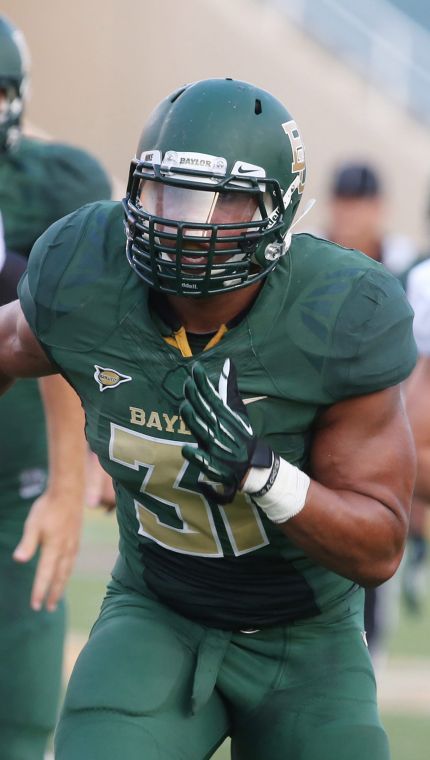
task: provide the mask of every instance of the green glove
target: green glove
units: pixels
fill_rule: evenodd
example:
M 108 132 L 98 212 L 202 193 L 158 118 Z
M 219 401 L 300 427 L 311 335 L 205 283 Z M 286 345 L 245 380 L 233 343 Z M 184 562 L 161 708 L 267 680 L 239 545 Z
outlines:
M 205 482 L 200 483 L 202 494 L 221 505 L 232 501 L 250 467 L 259 467 L 268 468 L 272 466 L 273 453 L 269 446 L 257 439 L 253 432 L 245 407 L 238 390 L 235 367 L 231 359 L 226 359 L 220 377 L 217 392 L 200 363 L 196 362 L 193 366 L 191 376 L 185 381 L 184 388 L 185 399 L 180 408 L 180 414 L 197 441 L 198 446 L 186 445 L 181 449 L 185 459 L 196 464 L 212 483 L 223 485 L 222 491 Z

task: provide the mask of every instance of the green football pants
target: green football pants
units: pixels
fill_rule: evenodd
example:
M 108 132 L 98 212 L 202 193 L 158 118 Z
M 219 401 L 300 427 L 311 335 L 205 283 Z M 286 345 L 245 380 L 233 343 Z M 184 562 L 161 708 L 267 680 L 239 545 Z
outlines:
M 56 760 L 203 760 L 210 757 L 228 734 L 232 739 L 232 758 L 239 760 L 389 760 L 387 739 L 378 717 L 373 670 L 362 633 L 362 593 L 358 592 L 316 620 L 251 633 L 229 632 L 206 628 L 181 617 L 160 603 L 149 593 L 143 596 L 112 583 L 98 620 L 73 672 L 56 736 Z
M 18 506 L 12 520 L 10 512 L 0 516 L 0 759 L 5 760 L 42 760 L 48 739 L 54 728 L 57 717 L 62 675 L 62 662 L 65 622 L 64 603 L 60 604 L 55 612 L 49 613 L 45 610 L 36 613 L 30 609 L 30 597 L 36 564 L 36 560 L 22 566 L 12 560 L 11 555 L 20 537 L 23 522 L 16 519 L 20 511 Z

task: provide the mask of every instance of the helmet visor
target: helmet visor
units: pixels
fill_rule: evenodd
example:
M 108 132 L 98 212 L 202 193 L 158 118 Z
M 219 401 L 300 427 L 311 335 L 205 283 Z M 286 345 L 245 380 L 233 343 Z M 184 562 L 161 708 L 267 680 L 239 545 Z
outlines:
M 246 225 L 251 222 L 261 219 L 258 193 L 253 193 L 230 190 L 220 192 L 216 191 L 195 189 L 170 185 L 149 180 L 143 180 L 140 195 L 140 205 L 145 212 L 161 220 L 156 229 L 163 231 L 163 219 L 183 224 L 188 222 L 193 225 Z M 186 232 L 199 236 L 211 233 L 210 231 L 192 228 Z M 234 228 L 229 228 L 230 235 Z

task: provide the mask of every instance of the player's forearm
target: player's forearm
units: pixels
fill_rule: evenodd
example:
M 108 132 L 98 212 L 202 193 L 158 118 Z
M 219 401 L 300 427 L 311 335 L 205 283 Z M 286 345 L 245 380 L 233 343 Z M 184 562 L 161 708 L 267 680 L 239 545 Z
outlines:
M 57 372 L 46 355 L 27 323 L 18 300 L 5 305 L 0 308 L 0 395 L 7 390 L 16 378 L 38 377 L 52 374 Z
M 15 365 L 16 345 L 16 318 L 9 304 L 0 308 L 0 396 L 4 394 L 12 385 L 17 374 Z
M 66 494 L 75 498 L 77 503 L 82 504 L 85 491 L 86 443 L 84 435 L 84 416 L 78 396 L 65 380 L 59 375 L 42 378 L 39 383 L 44 403 L 47 427 L 49 455 L 49 478 L 48 487 L 51 494 Z
M 385 504 L 371 497 L 350 491 L 332 490 L 312 480 L 305 505 L 297 515 L 286 522 L 279 525 L 280 529 L 309 556 L 322 565 L 365 586 L 379 585 L 393 575 L 401 559 L 407 532 L 407 515 L 409 511 L 409 505 Z

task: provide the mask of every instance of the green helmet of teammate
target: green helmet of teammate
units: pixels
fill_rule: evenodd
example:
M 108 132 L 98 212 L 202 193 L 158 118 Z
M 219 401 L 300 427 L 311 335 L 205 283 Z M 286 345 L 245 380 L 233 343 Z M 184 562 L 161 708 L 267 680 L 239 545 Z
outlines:
M 0 146 L 0 151 L 6 150 L 12 146 L 19 137 L 21 121 L 28 80 L 28 74 L 29 56 L 25 41 L 21 32 L 17 29 L 4 17 L 0 15 Z
M 269 93 L 250 84 L 229 79 L 209 79 L 183 87 L 164 100 L 150 116 L 139 142 L 136 158 L 132 161 L 124 206 L 126 218 L 127 256 L 135 272 L 153 288 L 161 292 L 181 295 L 202 296 L 238 289 L 258 281 L 274 268 L 279 258 L 287 252 L 291 238 L 289 231 L 304 188 L 305 174 L 304 148 L 296 123 L 283 105 Z

